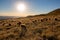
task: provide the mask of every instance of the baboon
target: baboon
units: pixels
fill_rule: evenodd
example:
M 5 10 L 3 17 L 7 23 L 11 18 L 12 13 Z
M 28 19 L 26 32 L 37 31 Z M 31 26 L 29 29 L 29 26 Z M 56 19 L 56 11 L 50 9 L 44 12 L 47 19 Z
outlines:
M 35 34 L 38 33 L 42 34 L 42 31 L 44 30 L 40 29 L 35 29 L 33 33 Z
M 41 22 L 43 22 L 43 19 L 41 19 Z
M 6 28 L 8 30 L 12 28 Z
M 43 34 L 43 40 L 46 40 L 47 39 L 45 34 L 44 36 Z
M 7 40 L 11 40 L 15 38 L 16 37 L 12 34 L 8 35 L 5 39 Z
M 0 28 L 0 31 L 4 30 Z
M 55 36 L 51 36 L 46 39 L 50 40 L 58 40 Z
M 48 19 L 46 18 L 42 19 L 45 21 L 48 21 Z
M 55 21 L 57 21 L 57 18 L 55 18 Z
M 37 20 L 33 20 L 35 21 L 31 21 L 36 25 L 37 25 Z
M 21 22 L 18 22 L 17 25 L 21 25 Z
M 60 19 L 59 18 L 55 18 L 55 21 L 60 21 Z
M 48 21 L 48 19 L 46 18 L 42 19 L 41 18 L 41 22 Z
M 11 26 L 11 24 L 8 25 Z
M 4 26 L 5 24 L 6 23 L 1 24 Z
M 27 31 L 26 27 L 23 23 L 21 26 L 21 32 L 20 37 L 25 36 L 25 34 Z

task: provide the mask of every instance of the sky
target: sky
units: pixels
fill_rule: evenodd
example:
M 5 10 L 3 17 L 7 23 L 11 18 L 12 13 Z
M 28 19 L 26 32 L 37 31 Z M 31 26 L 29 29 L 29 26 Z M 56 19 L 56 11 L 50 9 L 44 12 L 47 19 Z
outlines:
M 53 10 L 60 8 L 60 0 L 0 0 L 0 16 L 23 16 L 32 15 L 45 14 Z M 20 3 L 21 3 L 25 4 L 26 8 L 26 10 L 22 12 L 21 12 L 16 9 L 17 5 L 15 4 Z

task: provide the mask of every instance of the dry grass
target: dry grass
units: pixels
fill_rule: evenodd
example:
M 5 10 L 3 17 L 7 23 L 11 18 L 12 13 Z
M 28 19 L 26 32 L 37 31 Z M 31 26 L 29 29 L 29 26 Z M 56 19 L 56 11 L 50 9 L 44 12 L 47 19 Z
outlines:
M 60 15 L 41 15 L 42 16 L 38 15 L 36 16 L 32 16 L 24 17 L 13 19 L 0 20 L 0 40 L 60 40 Z M 54 12 L 50 12 L 53 13 L 57 14 L 55 13 L 58 12 L 60 12 L 60 11 L 56 11 L 56 12 L 52 11 Z
M 40 17 L 42 16 L 37 17 L 39 16 L 35 17 L 29 17 L 21 18 L 13 19 L 1 20 L 0 23 L 0 40 L 60 40 L 60 16 L 59 15 L 55 16 L 51 15 L 53 16 L 44 16 Z

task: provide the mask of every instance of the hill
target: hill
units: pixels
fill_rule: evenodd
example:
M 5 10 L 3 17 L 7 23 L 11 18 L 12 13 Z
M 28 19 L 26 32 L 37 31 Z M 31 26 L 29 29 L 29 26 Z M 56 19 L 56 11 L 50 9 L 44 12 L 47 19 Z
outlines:
M 27 17 L 15 18 L 10 19 L 0 20 L 0 40 L 60 40 L 60 15 L 54 15 L 57 13 L 59 14 L 60 12 L 58 12 L 59 10 L 58 11 L 56 10 L 52 12 L 51 12 L 47 15 L 43 15 L 31 16 Z
M 56 9 L 46 14 L 43 14 L 31 16 L 32 15 L 28 16 L 26 17 L 32 17 L 43 16 L 47 16 L 56 15 L 60 15 L 60 8 L 59 8 L 57 9 Z
M 53 11 L 48 13 L 48 15 L 60 15 L 60 9 L 57 9 Z

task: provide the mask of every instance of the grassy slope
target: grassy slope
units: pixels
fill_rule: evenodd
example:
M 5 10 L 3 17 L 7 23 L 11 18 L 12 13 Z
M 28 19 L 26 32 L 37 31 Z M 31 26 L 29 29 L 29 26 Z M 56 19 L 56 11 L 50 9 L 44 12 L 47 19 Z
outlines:
M 0 40 L 46 40 L 44 39 L 48 40 L 46 39 L 51 40 L 60 40 L 60 15 L 49 15 L 47 16 L 38 16 L 30 17 L 26 17 L 14 19 L 1 20 L 0 23 Z

